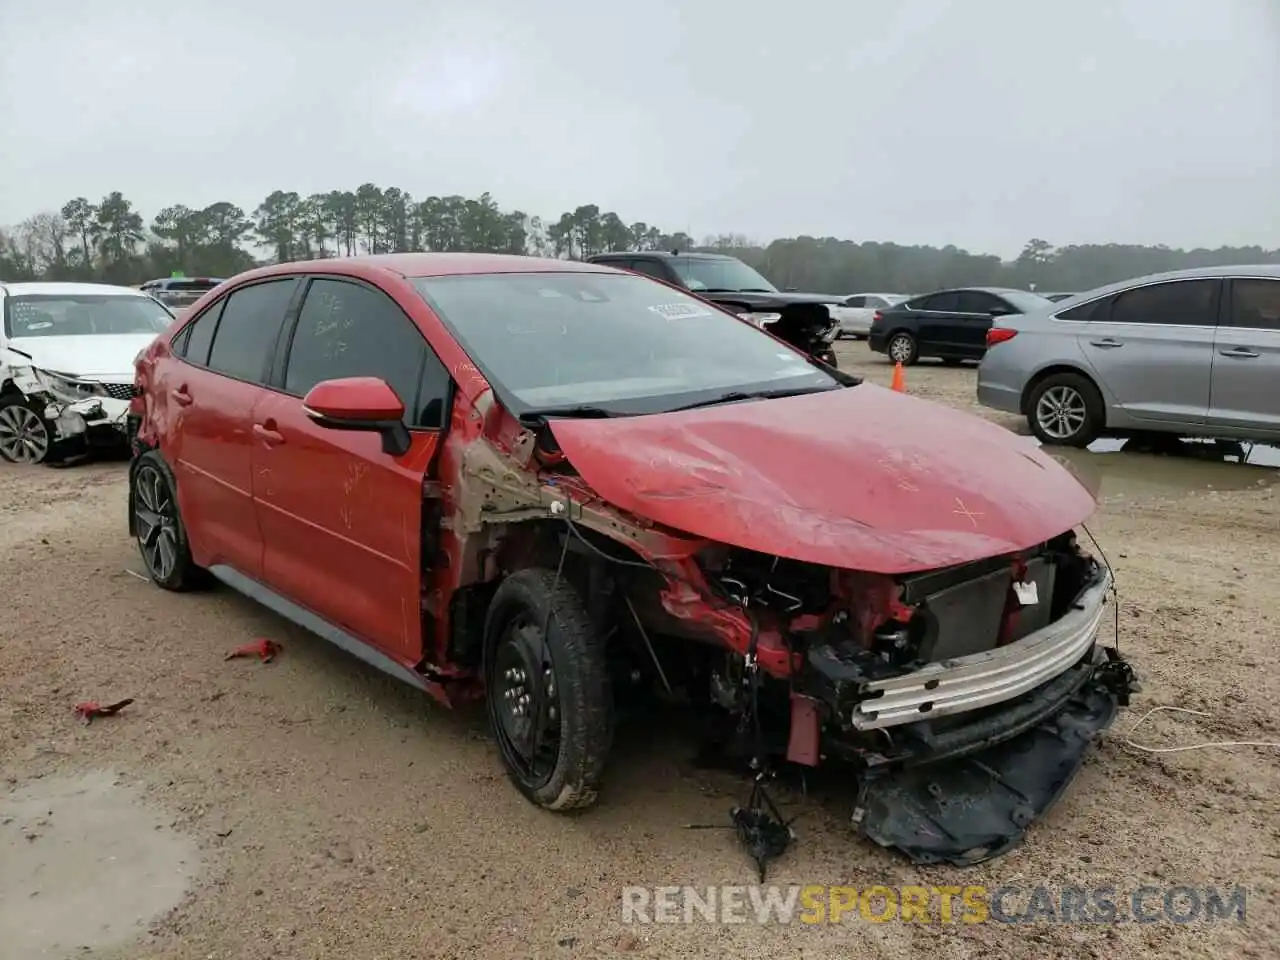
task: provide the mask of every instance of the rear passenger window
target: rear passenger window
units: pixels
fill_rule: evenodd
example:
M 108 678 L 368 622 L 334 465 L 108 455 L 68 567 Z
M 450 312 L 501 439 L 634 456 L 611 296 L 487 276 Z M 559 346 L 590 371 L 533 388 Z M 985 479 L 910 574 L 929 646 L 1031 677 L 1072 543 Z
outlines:
M 998 298 L 988 293 L 981 291 L 961 291 L 957 297 L 957 304 L 955 308 L 958 312 L 981 314 L 987 314 L 995 312 L 1003 304 Z
M 1218 292 L 1220 288 L 1220 281 L 1215 279 L 1161 282 L 1118 294 L 1112 304 L 1109 321 L 1113 323 L 1216 326 Z
M 182 335 L 181 343 L 175 344 L 178 353 L 192 363 L 202 366 L 208 366 L 210 349 L 218 321 L 226 302 L 224 298 L 205 311 L 193 323 L 188 324 Z
M 955 292 L 946 292 L 933 295 L 926 298 L 921 309 L 929 311 L 948 312 L 958 310 L 959 298 Z
M 208 368 L 235 378 L 256 383 L 265 382 L 268 364 L 277 337 L 298 282 L 295 277 L 258 283 L 238 289 L 230 294 L 223 307 L 209 356 Z
M 869 300 L 874 299 L 863 296 L 852 296 L 845 300 L 843 306 L 850 308 L 861 308 L 869 306 L 878 306 L 878 303 L 870 303 Z
M 406 424 L 413 427 L 436 428 L 443 426 L 445 400 L 448 394 L 449 375 L 418 329 L 398 305 L 387 294 L 362 284 L 330 279 L 314 279 L 309 286 L 289 350 L 284 386 L 287 393 L 302 397 L 316 384 L 325 380 L 361 376 L 379 377 L 388 383 L 406 406 Z
M 1238 328 L 1280 331 L 1280 280 L 1254 279 L 1239 279 L 1233 281 L 1232 306 L 1229 325 Z
M 1087 302 L 1055 315 L 1056 319 L 1079 322 L 1087 322 L 1102 314 L 1098 312 L 1103 309 L 1107 300 L 1104 298 Z

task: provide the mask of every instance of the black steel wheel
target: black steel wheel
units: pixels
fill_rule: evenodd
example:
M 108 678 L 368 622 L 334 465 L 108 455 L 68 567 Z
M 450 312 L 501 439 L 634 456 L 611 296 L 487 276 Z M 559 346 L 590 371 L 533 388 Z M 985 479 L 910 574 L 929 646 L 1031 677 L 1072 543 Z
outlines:
M 594 804 L 612 738 L 613 705 L 603 645 L 575 588 L 548 569 L 529 569 L 512 574 L 499 586 L 490 604 L 485 627 L 485 677 L 489 718 L 509 778 L 529 800 L 549 810 L 568 811 Z

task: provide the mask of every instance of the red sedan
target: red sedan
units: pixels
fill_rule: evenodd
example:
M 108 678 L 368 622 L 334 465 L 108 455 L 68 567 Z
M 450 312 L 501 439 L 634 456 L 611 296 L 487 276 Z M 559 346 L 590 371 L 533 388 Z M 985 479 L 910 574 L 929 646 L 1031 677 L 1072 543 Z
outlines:
M 662 282 L 599 265 L 481 254 L 407 254 L 280 264 L 239 275 L 207 293 L 138 359 L 129 525 L 155 584 L 178 591 L 214 577 L 444 702 L 483 694 L 506 770 L 527 798 L 554 811 L 591 804 L 603 779 L 617 712 L 650 687 L 751 732 L 751 752 L 809 765 L 846 760 L 861 780 L 856 823 L 873 838 L 922 860 L 969 862 L 1008 849 L 1072 778 L 1092 737 L 1109 724 L 1131 687 L 1117 654 L 1097 642 L 1111 573 L 1077 544 L 1073 531 L 1094 509 L 1093 499 L 1066 470 L 1031 444 L 981 419 L 874 386 L 820 364 L 738 317 Z M 988 778 L 1004 778 L 1018 789 L 994 791 Z

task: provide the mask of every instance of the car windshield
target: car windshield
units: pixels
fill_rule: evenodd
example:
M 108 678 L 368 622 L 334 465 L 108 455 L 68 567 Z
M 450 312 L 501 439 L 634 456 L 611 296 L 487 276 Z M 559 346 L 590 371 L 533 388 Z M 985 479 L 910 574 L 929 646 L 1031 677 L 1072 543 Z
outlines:
M 6 335 L 13 338 L 136 334 L 156 334 L 164 331 L 174 319 L 172 314 L 153 298 L 143 295 L 78 294 L 33 294 L 12 296 L 5 301 L 4 326 Z
M 590 406 L 611 413 L 647 413 L 673 409 L 692 400 L 732 391 L 812 391 L 835 388 L 840 384 L 801 354 L 745 322 L 698 299 L 641 276 L 582 272 L 429 277 L 411 281 L 496 390 L 507 393 L 514 414 L 557 407 Z
M 720 259 L 709 259 L 677 256 L 672 258 L 670 263 L 684 284 L 692 291 L 745 291 L 776 292 L 776 288 L 763 276 L 743 262 L 732 258 Z

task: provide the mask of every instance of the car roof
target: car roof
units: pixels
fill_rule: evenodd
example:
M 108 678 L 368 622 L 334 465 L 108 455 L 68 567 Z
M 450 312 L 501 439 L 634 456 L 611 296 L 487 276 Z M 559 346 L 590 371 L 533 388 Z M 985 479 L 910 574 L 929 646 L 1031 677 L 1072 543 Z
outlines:
M 1236 276 L 1246 276 L 1280 280 L 1280 263 L 1254 264 L 1211 266 L 1163 272 L 1131 278 L 1074 294 L 1054 304 L 1054 313 L 1069 309 L 1075 305 L 1134 287 L 1170 280 L 1203 279 L 1214 279 Z
M 587 273 L 625 273 L 608 266 L 577 261 L 506 254 L 413 252 L 405 253 L 365 255 L 285 262 L 258 268 L 239 275 L 233 279 L 254 278 L 302 273 L 346 275 L 370 279 L 390 275 L 408 279 L 461 275 L 576 272 Z
M 969 287 L 955 288 L 956 291 L 973 291 L 989 293 L 994 295 L 1023 294 L 1039 295 L 1032 291 L 1015 288 L 1011 288 L 998 286 L 973 286 Z
M 7 296 L 38 295 L 51 296 L 83 294 L 102 295 L 120 295 L 147 296 L 140 291 L 131 287 L 116 285 L 75 282 L 18 282 L 0 284 L 0 292 L 4 292 Z
M 684 252 L 658 251 L 612 251 L 595 255 L 588 260 L 594 260 L 602 258 L 635 258 L 639 257 L 659 259 L 693 259 L 713 261 L 723 261 L 736 260 L 737 258 L 728 255 L 702 252 Z

